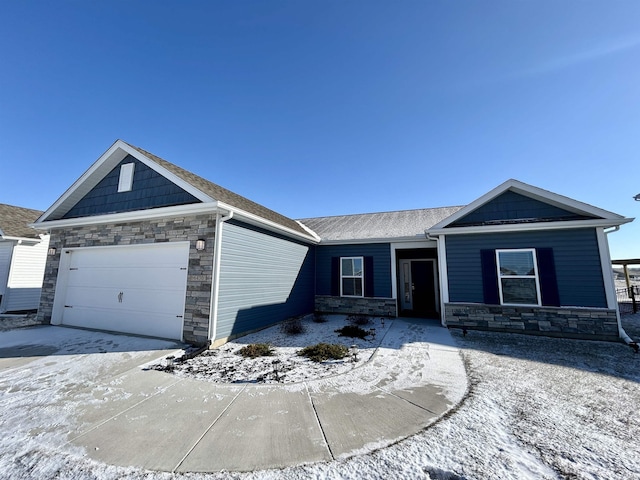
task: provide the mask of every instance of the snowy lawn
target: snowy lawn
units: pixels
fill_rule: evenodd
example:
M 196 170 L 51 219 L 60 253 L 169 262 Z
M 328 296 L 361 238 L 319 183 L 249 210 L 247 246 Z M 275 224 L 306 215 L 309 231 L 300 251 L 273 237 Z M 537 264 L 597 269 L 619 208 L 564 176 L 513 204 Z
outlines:
M 70 363 L 59 357 L 45 358 L 24 368 L 0 372 L 4 388 L 0 389 L 0 478 L 131 479 L 263 479 L 343 478 L 468 479 L 640 479 L 640 417 L 636 414 L 640 400 L 640 356 L 623 344 L 570 340 L 491 333 L 471 332 L 465 337 L 458 331 L 452 331 L 467 365 L 471 385 L 468 396 L 457 409 L 423 432 L 382 450 L 345 460 L 267 471 L 238 474 L 229 472 L 179 475 L 108 466 L 93 461 L 61 442 L 72 411 L 63 403 L 65 389 L 74 382 L 87 381 L 99 373 L 100 362 L 91 361 L 82 368 L 96 367 L 95 373 L 80 370 L 86 349 Z M 135 339 L 129 341 L 132 352 L 120 350 L 98 357 L 107 362 L 115 355 L 136 355 L 141 346 Z M 639 315 L 623 322 L 629 334 L 640 330 Z M 55 366 L 46 367 L 51 362 L 65 363 Z

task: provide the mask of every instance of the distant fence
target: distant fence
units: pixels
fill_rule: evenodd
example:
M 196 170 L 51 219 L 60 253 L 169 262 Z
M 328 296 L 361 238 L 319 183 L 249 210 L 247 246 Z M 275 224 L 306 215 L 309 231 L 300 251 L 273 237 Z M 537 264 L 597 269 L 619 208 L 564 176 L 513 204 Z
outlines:
M 637 285 L 626 288 L 615 289 L 620 312 L 620 315 L 637 313 L 639 309 L 640 297 L 640 286 Z

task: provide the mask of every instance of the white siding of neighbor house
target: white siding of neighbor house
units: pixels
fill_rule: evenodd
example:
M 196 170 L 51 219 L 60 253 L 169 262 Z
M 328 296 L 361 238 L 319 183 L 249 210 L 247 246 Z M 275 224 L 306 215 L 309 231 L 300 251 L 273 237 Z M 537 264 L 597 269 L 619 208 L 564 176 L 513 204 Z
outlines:
M 39 302 L 44 274 L 47 252 L 49 244 L 49 236 L 45 236 L 42 241 L 36 244 L 19 244 L 14 247 L 5 294 L 1 307 L 5 311 L 37 310 Z

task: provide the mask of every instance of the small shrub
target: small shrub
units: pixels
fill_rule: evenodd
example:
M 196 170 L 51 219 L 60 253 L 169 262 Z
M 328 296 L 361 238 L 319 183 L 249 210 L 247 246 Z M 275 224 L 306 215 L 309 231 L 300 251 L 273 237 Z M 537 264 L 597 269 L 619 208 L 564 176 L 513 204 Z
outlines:
M 304 333 L 305 330 L 300 317 L 296 317 L 287 320 L 282 323 L 281 327 L 281 331 L 289 335 L 292 335 Z
M 304 356 L 315 362 L 322 362 L 331 359 L 339 360 L 348 355 L 348 349 L 345 345 L 335 344 L 320 343 L 315 345 L 306 347 L 298 352 L 298 356 Z
M 352 314 L 347 317 L 346 321 L 352 325 L 357 325 L 362 326 L 366 325 L 370 323 L 370 319 L 367 315 L 361 314 Z
M 352 325 L 348 325 L 334 331 L 340 334 L 338 335 L 347 337 L 364 339 L 371 333 L 365 330 L 358 326 Z
M 267 356 L 273 356 L 274 352 L 273 348 L 269 344 L 263 343 L 259 343 L 255 344 L 250 344 L 243 347 L 236 353 L 244 357 L 253 359 L 258 357 Z
M 316 313 L 313 316 L 313 322 L 318 323 L 323 323 L 327 322 L 327 318 L 322 314 Z

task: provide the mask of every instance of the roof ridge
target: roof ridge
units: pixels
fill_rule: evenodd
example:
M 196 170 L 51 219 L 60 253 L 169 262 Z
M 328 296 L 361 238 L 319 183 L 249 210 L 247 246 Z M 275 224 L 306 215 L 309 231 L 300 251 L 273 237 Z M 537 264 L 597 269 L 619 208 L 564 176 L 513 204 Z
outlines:
M 378 215 L 388 213 L 399 213 L 408 212 L 427 211 L 443 209 L 459 208 L 464 208 L 465 205 L 455 205 L 451 206 L 444 206 L 436 207 L 420 208 L 410 209 L 394 210 L 373 212 L 361 213 L 348 214 L 336 215 L 332 215 L 316 217 L 307 217 L 298 219 L 298 221 L 302 221 L 306 220 L 331 218 L 348 217 L 362 216 L 373 215 Z

